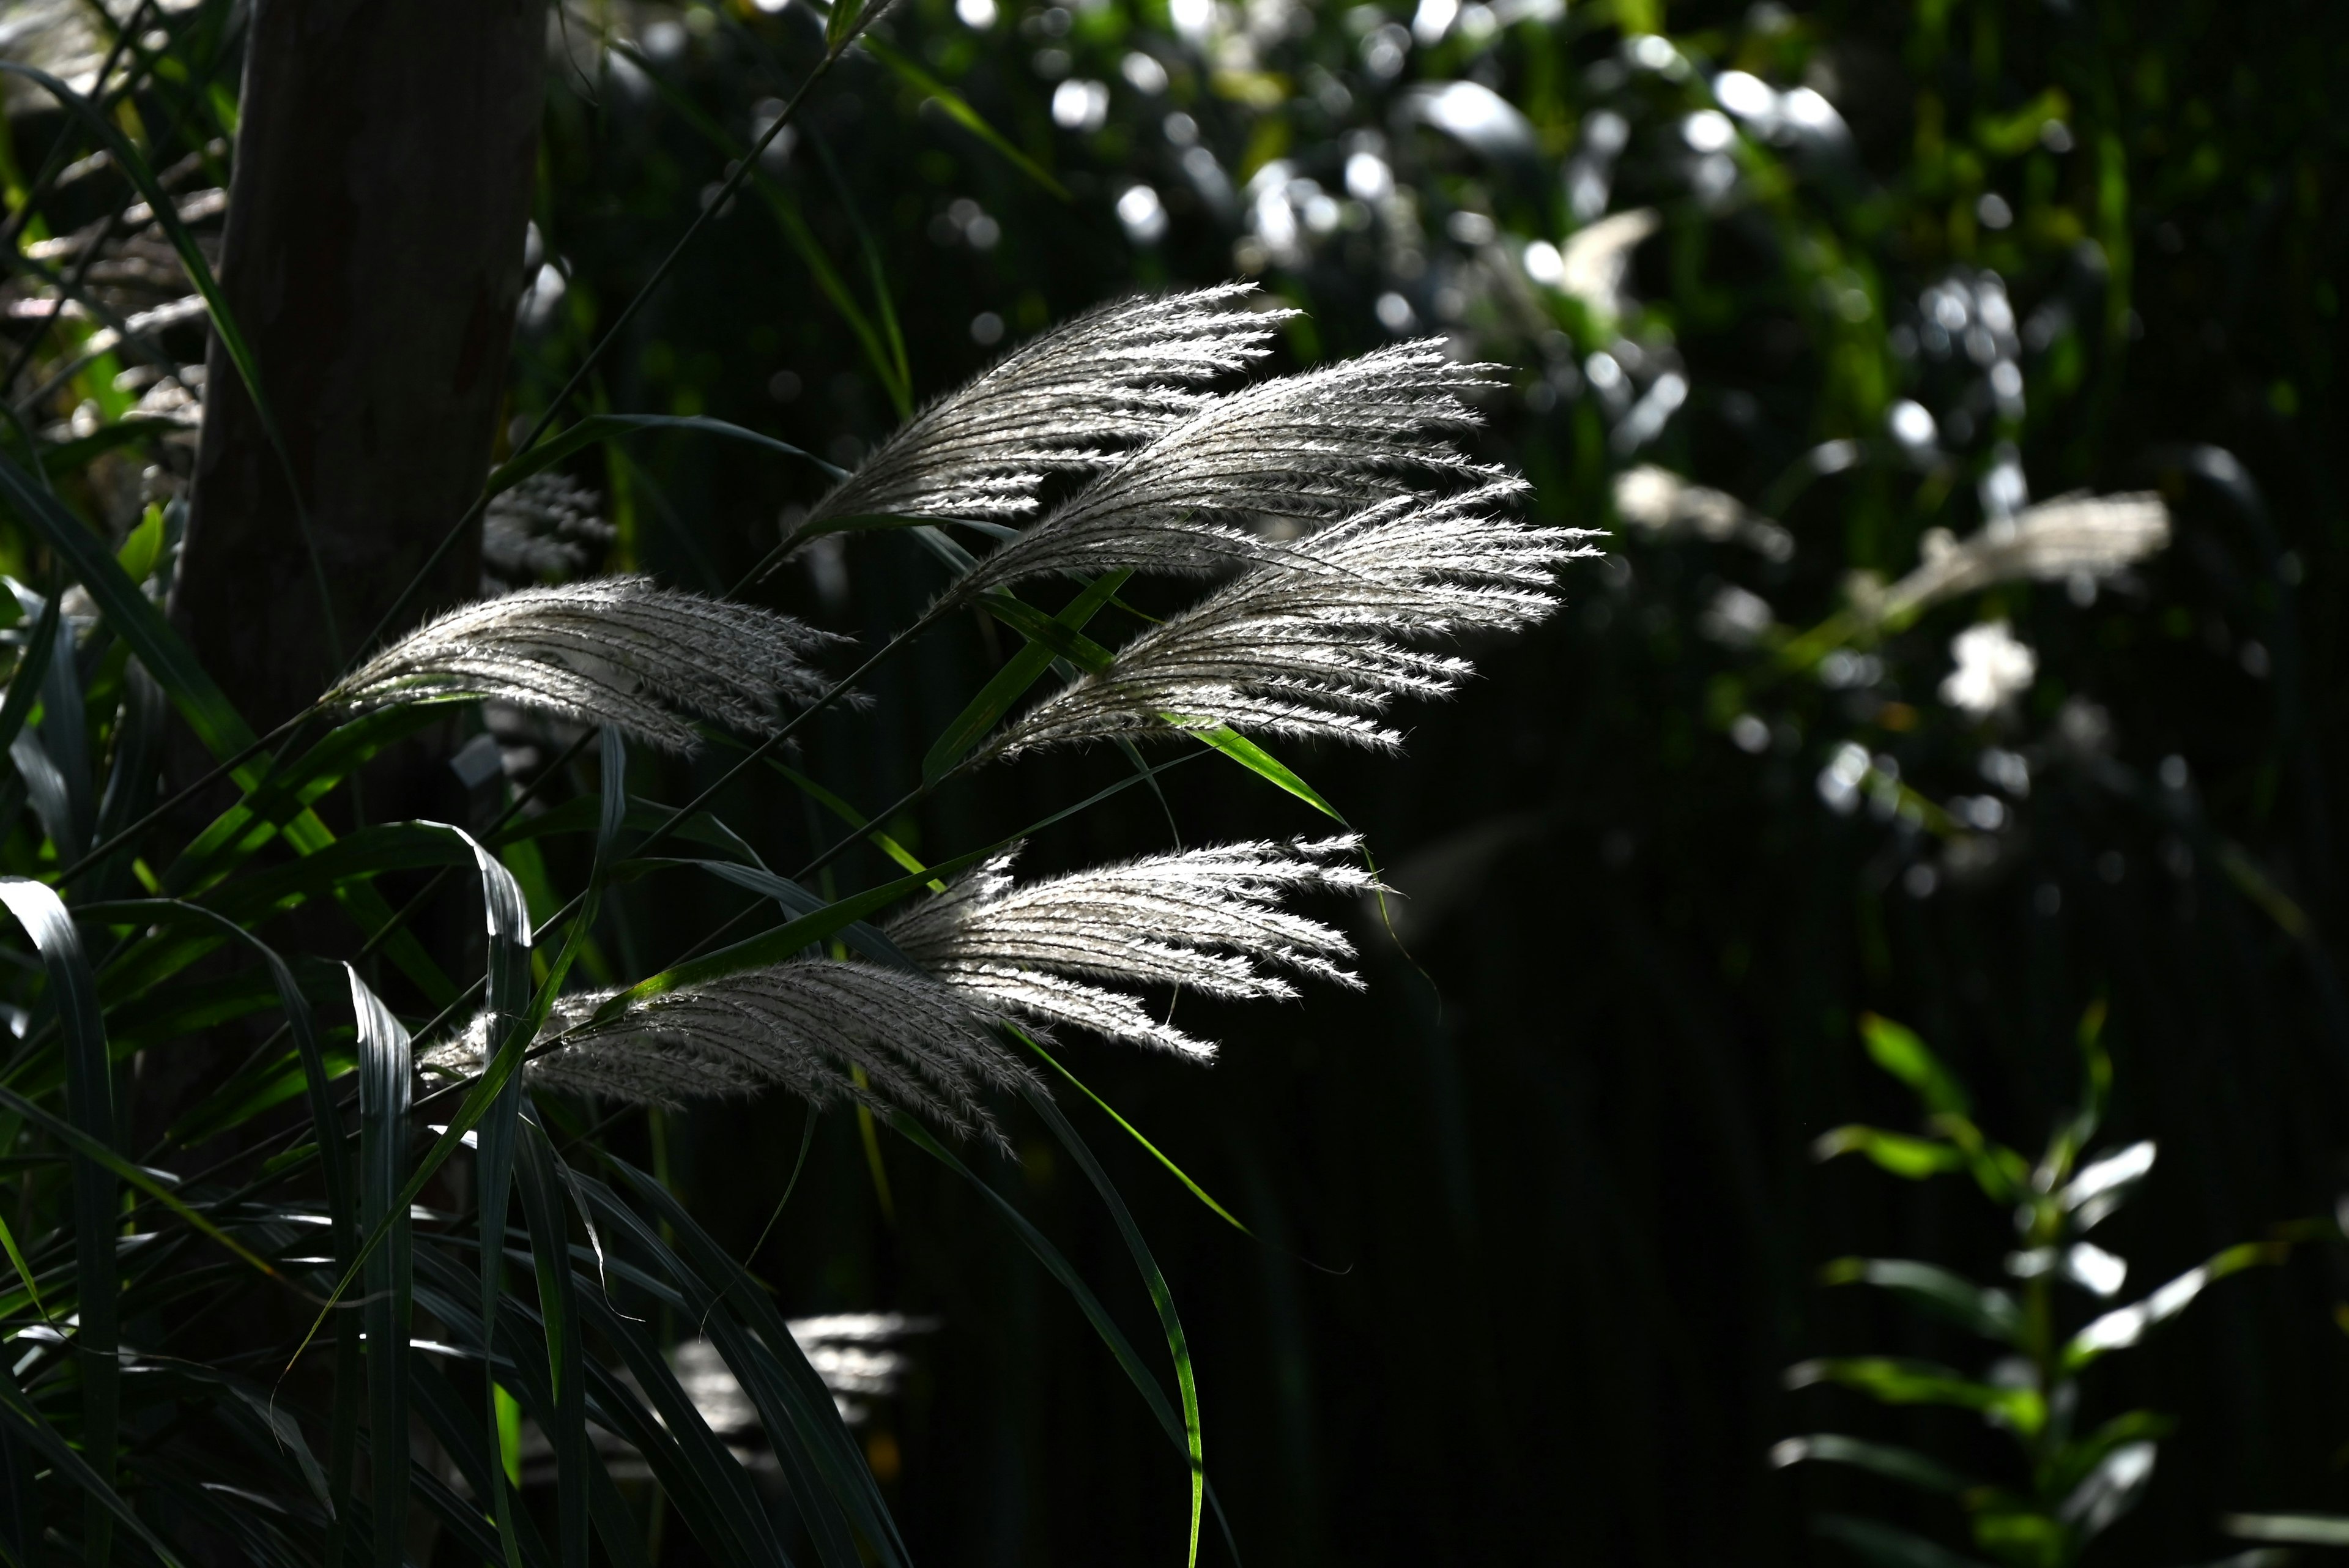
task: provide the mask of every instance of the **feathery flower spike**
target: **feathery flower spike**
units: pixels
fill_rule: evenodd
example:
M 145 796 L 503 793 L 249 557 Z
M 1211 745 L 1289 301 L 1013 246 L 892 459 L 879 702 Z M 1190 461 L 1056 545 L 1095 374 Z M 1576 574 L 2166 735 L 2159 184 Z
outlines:
M 957 1130 L 997 1133 L 980 1095 L 1034 1081 L 988 1030 L 999 1012 L 931 978 L 873 963 L 802 958 L 644 1000 L 601 1024 L 589 1022 L 611 992 L 569 995 L 556 1002 L 534 1044 L 567 1036 L 560 1046 L 529 1062 L 525 1075 L 533 1085 L 597 1095 L 639 1104 L 670 1104 L 780 1087 L 821 1107 L 849 1099 L 883 1110 L 895 1104 Z M 486 1016 L 422 1059 L 425 1070 L 454 1077 L 478 1071 L 489 1039 Z M 870 1088 L 855 1084 L 854 1068 L 863 1068 Z
M 1883 618 L 1913 615 L 1939 602 L 2002 583 L 2031 578 L 2048 582 L 2083 575 L 2092 579 L 2106 577 L 2166 546 L 2170 533 L 2168 509 L 2158 493 L 2143 493 L 2097 497 L 2075 493 L 2029 508 L 2009 520 L 1992 522 L 1961 542 L 1937 529 L 1925 537 L 1922 564 L 1885 591 L 1877 610 Z
M 1018 847 L 990 858 L 891 923 L 888 935 L 910 958 L 984 1007 L 1081 1028 L 1111 1039 L 1155 1045 L 1205 1061 L 1216 1047 L 1153 1018 L 1139 997 L 1088 982 L 1176 985 L 1225 999 L 1291 998 L 1296 990 L 1271 969 L 1282 969 L 1358 988 L 1360 981 L 1342 964 L 1354 951 L 1340 931 L 1278 907 L 1284 894 L 1306 891 L 1361 892 L 1374 885 L 1368 873 L 1349 860 L 1361 840 L 1350 836 L 1313 842 L 1235 844 L 1153 857 L 1015 886 L 1009 870 Z
M 1299 545 L 1290 557 L 1257 569 L 1124 645 L 1106 670 L 1081 677 L 1033 706 L 998 736 L 989 752 L 1007 757 L 1034 748 L 1144 732 L 1226 727 L 1250 733 L 1335 739 L 1392 751 L 1401 738 L 1374 719 L 1395 696 L 1446 697 L 1472 672 L 1468 660 L 1406 647 L 1411 641 L 1529 627 L 1557 607 L 1553 574 L 1566 560 L 1592 554 L 1584 530 L 1529 526 L 1497 514 L 1493 507 L 1525 488 L 1519 480 L 1495 479 L 1478 488 L 1431 502 L 1406 496 L 1376 505 Z
M 1035 509 L 1037 489 L 1050 472 L 1099 469 L 1130 447 L 1186 420 L 1214 400 L 1197 387 L 1261 358 L 1274 327 L 1295 311 L 1251 311 L 1239 305 L 1255 286 L 1230 284 L 1186 293 L 1122 300 L 1090 311 L 1015 349 L 969 382 L 916 413 L 813 507 L 798 532 L 804 536 L 847 517 L 875 514 L 988 519 L 1019 516 Z
M 376 656 L 323 701 L 345 711 L 361 711 L 408 702 L 495 698 L 584 722 L 614 725 L 657 745 L 689 752 L 699 739 L 678 708 L 753 733 L 771 728 L 774 698 L 812 699 L 825 688 L 802 658 L 838 639 L 771 611 L 662 587 L 645 576 L 625 576 L 522 591 L 469 605 L 435 618 Z
M 1492 480 L 1495 472 L 1471 463 L 1445 439 L 1478 422 L 1461 393 L 1493 385 L 1490 367 L 1453 362 L 1438 339 L 1398 344 L 1350 359 L 1252 385 L 1213 402 L 1092 481 L 1050 515 L 981 559 L 949 592 L 954 598 L 1049 573 L 1096 574 L 1119 567 L 1191 576 L 1279 556 L 1287 552 L 1246 524 L 1268 516 L 1318 526 L 1409 490 Z

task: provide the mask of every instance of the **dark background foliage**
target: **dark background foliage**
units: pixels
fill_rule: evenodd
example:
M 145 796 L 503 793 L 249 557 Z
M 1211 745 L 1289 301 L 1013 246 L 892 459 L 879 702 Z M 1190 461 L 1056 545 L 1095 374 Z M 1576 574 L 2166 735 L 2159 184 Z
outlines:
M 1136 1210 L 1193 1331 L 1212 1477 L 1252 1562 L 1809 1561 L 1818 1511 L 1870 1512 L 1950 1537 L 1955 1524 L 1871 1476 L 1770 1469 L 1774 1440 L 1835 1426 L 1994 1468 L 2004 1461 L 1969 1420 L 1781 1386 L 1786 1365 L 1827 1351 L 1973 1356 L 1962 1337 L 1815 1278 L 1838 1254 L 1923 1256 L 1990 1277 L 2013 1237 L 1953 1176 L 1915 1187 L 1809 1153 L 1832 1125 L 1912 1118 L 1857 1047 L 1863 1011 L 1911 1023 L 1973 1085 L 1988 1127 L 2026 1147 L 2075 1096 L 2077 1021 L 2106 997 L 2118 1085 L 2110 1137 L 2159 1142 L 2149 1188 L 2101 1237 L 2150 1284 L 2273 1222 L 2331 1210 L 2349 1142 L 2349 1016 L 2339 977 L 2344 528 L 2338 477 L 2349 32 L 2333 7 L 2068 0 L 1561 7 L 1010 6 L 907 0 L 883 30 L 903 69 L 852 59 L 638 319 L 592 389 L 599 408 L 721 416 L 844 462 L 1008 341 L 1108 296 L 1246 273 L 1310 313 L 1285 339 L 1287 364 L 1361 350 L 1420 323 L 1508 366 L 1480 451 L 1526 469 L 1542 516 L 1617 531 L 1547 628 L 1478 655 L 1483 677 L 1456 705 L 1407 714 L 1407 758 L 1290 757 L 1368 837 L 1407 903 L 1353 912 L 1368 988 L 1211 1020 L 1226 1053 L 1213 1071 L 1088 1046 L 1073 1058 L 1092 1086 L 1256 1230 L 1251 1241 L 1209 1214 L 1088 1106 L 1078 1119 Z M 984 1563 L 1169 1561 L 1184 1530 L 1181 1469 L 1076 1312 L 965 1190 L 885 1149 L 882 1189 L 851 1119 L 829 1119 L 785 1217 L 753 1262 L 793 1312 L 903 1307 L 945 1323 L 866 1443 L 921 1558 Z M 536 230 L 544 264 L 517 343 L 512 415 L 533 415 L 816 54 L 807 11 L 638 5 L 572 14 L 549 97 Z M 2348 1508 L 2349 1356 L 2333 1314 L 2349 1283 L 2337 1246 L 2220 1286 L 2147 1350 L 2089 1374 L 2088 1403 L 2177 1414 L 2148 1500 L 2096 1549 L 2109 1562 L 2221 1557 L 2223 1511 Z M 2036 494 L 2158 489 L 2174 510 L 2172 546 L 2085 605 L 2056 584 L 2000 590 L 1992 605 L 2040 654 L 2040 680 L 2009 718 L 1971 724 L 1933 695 L 1974 601 L 1940 608 L 1832 685 L 1706 634 L 1724 584 L 1763 594 L 1785 626 L 1826 621 L 1855 571 L 1898 576 L 1932 525 L 1969 532 L 2006 462 Z M 621 527 L 612 560 L 715 592 L 734 581 L 822 482 L 755 449 L 669 433 L 576 462 Z M 904 793 L 926 742 L 1005 650 L 967 619 L 892 668 L 870 713 L 828 716 L 806 747 L 810 772 L 868 809 Z M 756 1238 L 799 1149 L 797 1110 L 762 1102 L 678 1116 L 642 1134 L 693 1209 L 738 1248 Z M 1184 842 L 1317 828 L 1306 809 L 1212 762 L 1065 827 L 1030 851 L 1040 868 Z M 885 536 L 792 566 L 771 595 L 824 625 L 876 640 L 916 612 L 938 579 L 918 549 Z M 2033 784 L 1994 827 L 1946 838 L 1899 812 L 1831 810 L 1816 781 L 1855 742 L 1932 800 L 1982 794 L 1986 747 L 2028 757 Z M 1782 521 L 1791 556 L 1650 535 L 1612 516 L 1612 474 L 1657 462 Z M 1116 776 L 1113 755 L 999 768 L 897 826 L 909 845 L 958 849 Z M 1031 1128 L 1011 1181 L 1130 1325 L 1150 1310 L 1091 1187 Z M 1746 139 L 1719 175 L 1689 124 L 1726 67 L 1823 94 L 1849 132 L 1831 144 Z M 1983 271 L 2002 276 L 2018 321 L 2021 410 L 1992 408 L 1976 367 L 1928 351 L 1929 287 Z M 1546 286 L 1525 252 L 1607 212 L 1651 206 L 1661 231 L 1633 254 L 1620 317 Z M 693 940 L 711 907 L 650 890 L 634 919 L 643 966 Z M 1485 139 L 1446 130 L 1423 86 L 1484 85 L 1523 113 Z M 729 811 L 784 860 L 828 831 L 747 794 Z M 1911 462 L 1885 432 L 1902 398 L 1936 416 L 1940 462 Z M 915 72 L 950 87 L 1030 167 L 944 113 Z M 1666 376 L 1687 396 L 1644 440 L 1624 427 Z M 1812 481 L 1819 444 L 1841 440 L 1859 461 Z M 1370 153 L 1405 201 L 1347 169 Z

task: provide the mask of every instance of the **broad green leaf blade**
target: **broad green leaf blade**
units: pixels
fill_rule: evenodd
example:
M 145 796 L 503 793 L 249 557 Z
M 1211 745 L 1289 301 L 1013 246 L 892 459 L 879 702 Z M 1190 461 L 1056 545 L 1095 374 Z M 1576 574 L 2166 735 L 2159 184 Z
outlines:
M 1826 1284 L 1863 1283 L 1901 1294 L 1947 1320 L 1999 1344 L 2019 1344 L 2024 1329 L 2023 1312 L 2013 1297 L 2003 1290 L 1978 1285 L 1958 1274 L 1931 1263 L 1904 1260 L 1845 1258 L 1827 1264 L 1821 1273 Z
M 492 497 L 547 469 L 587 446 L 646 430 L 686 430 L 742 441 L 817 464 L 828 470 L 832 467 L 797 446 L 727 421 L 704 416 L 666 415 L 645 413 L 605 413 L 587 416 L 557 433 L 550 435 L 528 452 L 492 471 L 484 490 Z
M 1919 1360 L 1885 1357 L 1822 1358 L 1799 1364 L 1787 1371 L 1785 1383 L 1793 1390 L 1827 1382 L 1848 1387 L 1886 1404 L 1945 1406 L 1996 1415 L 2027 1438 L 2040 1430 L 2046 1419 L 2045 1401 L 2035 1389 L 1997 1386 L 1967 1377 L 1949 1367 Z
M 116 1174 L 105 1161 L 78 1148 L 71 1164 L 79 1322 L 75 1337 L 82 1388 L 81 1448 L 97 1485 L 86 1499 L 84 1560 L 101 1566 L 109 1560 L 116 1504 L 109 1501 L 115 1475 L 120 1373 L 117 1357 L 119 1285 L 114 1234 L 118 1215 Z M 41 883 L 12 877 L 0 879 L 0 898 L 38 950 L 64 1044 L 68 1115 L 79 1139 L 108 1151 L 117 1137 L 110 1062 L 92 975 L 77 929 L 57 894 Z
M 1780 1468 L 1804 1462 L 1838 1463 L 1865 1469 L 1920 1489 L 1947 1495 L 1959 1495 L 1977 1483 L 1926 1456 L 1909 1449 L 1830 1433 L 1820 1433 L 1782 1440 L 1770 1450 L 1771 1462 Z
M 1847 1125 L 1821 1135 L 1812 1145 L 1812 1157 L 1822 1161 L 1852 1152 L 1859 1153 L 1888 1172 L 1911 1181 L 1967 1167 L 1965 1152 L 1951 1144 L 1860 1125 Z
M 1909 1086 L 1932 1114 L 1962 1116 L 1970 1115 L 1969 1099 L 1963 1088 L 1919 1036 L 1906 1027 L 1869 1012 L 1859 1021 L 1868 1053 L 1879 1066 Z
M 2247 1268 L 2282 1262 L 2291 1251 L 2289 1241 L 2242 1242 L 2223 1251 L 2166 1283 L 2138 1302 L 2108 1312 L 2085 1325 L 2064 1348 L 2063 1363 L 2067 1371 L 2077 1369 L 2106 1354 L 2135 1345 L 2153 1328 L 2182 1314 L 2209 1284 Z
M 409 1333 L 413 1287 L 412 1247 L 406 1184 L 412 1069 L 409 1033 L 362 981 L 356 970 L 346 965 L 357 1023 L 359 1057 L 360 1219 L 367 1233 L 384 1237 L 383 1246 L 363 1255 L 367 1296 L 362 1311 L 367 1334 L 366 1360 L 376 1568 L 402 1568 L 402 1532 L 395 1522 L 408 1518 L 410 1481 L 408 1399 L 411 1374 Z

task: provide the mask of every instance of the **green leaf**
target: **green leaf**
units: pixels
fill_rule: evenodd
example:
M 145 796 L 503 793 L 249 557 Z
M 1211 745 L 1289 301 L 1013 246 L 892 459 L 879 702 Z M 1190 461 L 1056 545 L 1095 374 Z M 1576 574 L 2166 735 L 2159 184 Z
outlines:
M 1860 1125 L 1848 1125 L 1822 1135 L 1811 1146 L 1814 1158 L 1824 1161 L 1847 1153 L 1858 1152 L 1887 1171 L 1911 1181 L 1966 1167 L 1965 1152 L 1950 1144 Z
M 1204 729 L 1185 727 L 1185 733 L 1226 756 L 1339 823 L 1345 825 L 1345 817 L 1292 771 L 1256 743 L 1226 726 Z
M 2066 1370 L 2075 1370 L 2106 1354 L 2136 1345 L 2151 1329 L 2182 1314 L 2210 1283 L 2249 1268 L 2282 1262 L 2290 1252 L 2289 1241 L 2243 1242 L 2218 1252 L 2200 1265 L 2177 1276 L 2139 1301 L 2110 1311 L 2085 1325 L 2064 1348 L 2063 1363 Z
M 1187 1565 L 1195 1568 L 1204 1506 L 1205 1475 L 1201 1421 L 1191 1354 L 1166 1281 L 1120 1194 L 1077 1133 L 1044 1092 L 1027 1086 L 1023 1096 L 1088 1175 L 1114 1218 L 1156 1308 L 1175 1370 L 1182 1404 L 1185 1444 L 1189 1469 L 1190 1518 Z M 1023 1040 L 1028 1038 L 1014 1026 L 1008 1026 Z
M 47 669 L 57 646 L 62 594 L 48 597 L 7 687 L 5 701 L 0 701 L 0 752 L 8 749 L 21 732 L 40 693 Z
M 1782 1440 L 1770 1450 L 1772 1463 L 1782 1468 L 1802 1462 L 1828 1462 L 1852 1466 L 1927 1490 L 1949 1495 L 1961 1494 L 1977 1483 L 1915 1450 L 1832 1433 L 1820 1433 Z
M 1883 1069 L 1910 1087 L 1932 1114 L 1962 1116 L 1970 1115 L 1968 1098 L 1961 1085 L 1912 1031 L 1871 1012 L 1862 1015 L 1860 1025 L 1868 1053 Z
M 2244 1540 L 2324 1546 L 2349 1546 L 2349 1516 L 2321 1514 L 2232 1513 L 2220 1516 L 2220 1528 L 2227 1534 Z
M 1847 1258 L 1831 1262 L 1821 1272 L 1826 1284 L 1863 1283 L 1901 1294 L 1962 1327 L 2001 1344 L 2018 1345 L 2024 1328 L 2022 1311 L 2013 1296 L 2002 1289 L 1980 1286 L 1950 1271 L 1927 1262 L 1901 1260 Z
M 716 418 L 643 413 L 605 413 L 587 416 L 492 471 L 484 488 L 493 497 L 590 445 L 646 430 L 687 430 L 747 442 L 831 470 L 832 466 L 803 450 L 771 437 Z
M 1017 1036 L 1066 1080 L 1088 1097 L 1138 1145 L 1191 1191 L 1206 1208 L 1241 1233 L 1256 1239 L 1254 1233 L 1144 1137 L 1113 1107 L 1073 1075 L 1061 1058 L 1023 1032 L 1014 1030 Z
M 1998 1415 L 2026 1438 L 2044 1426 L 2046 1405 L 2037 1390 L 1999 1386 L 1968 1378 L 1948 1367 L 1922 1361 L 1883 1357 L 1860 1357 L 1810 1360 L 1787 1370 L 1786 1386 L 1795 1389 L 1826 1382 L 1851 1388 L 1886 1404 L 1948 1406 Z
M 947 726 L 923 761 L 922 775 L 925 785 L 935 785 L 966 756 L 1050 666 L 1055 650 L 1046 643 L 1031 639 L 1003 665 L 957 718 Z M 1069 634 L 1079 634 L 1133 574 L 1123 569 L 1107 574 L 1087 586 L 1051 621 Z
M 599 1463 L 593 1458 L 585 1422 L 586 1404 L 583 1347 L 576 1300 L 576 1280 L 570 1265 L 568 1234 L 556 1172 L 561 1160 L 533 1109 L 523 1106 L 518 1182 L 529 1234 L 553 1398 L 553 1419 L 545 1426 L 556 1459 L 558 1547 L 563 1568 L 587 1568 L 591 1477 Z
M 71 1165 L 79 1320 L 74 1338 L 82 1391 L 81 1447 L 97 1483 L 85 1502 L 84 1561 L 103 1565 L 109 1558 L 114 1511 L 108 1501 L 115 1476 L 120 1373 L 118 1358 L 119 1281 L 114 1235 L 119 1217 L 116 1173 L 102 1157 L 116 1137 L 111 1064 L 90 970 L 72 919 L 57 894 L 40 882 L 0 877 L 0 899 L 23 927 L 40 954 L 47 982 L 47 1000 L 57 1015 L 65 1044 L 67 1099 L 76 1140 L 97 1147 L 77 1149 Z

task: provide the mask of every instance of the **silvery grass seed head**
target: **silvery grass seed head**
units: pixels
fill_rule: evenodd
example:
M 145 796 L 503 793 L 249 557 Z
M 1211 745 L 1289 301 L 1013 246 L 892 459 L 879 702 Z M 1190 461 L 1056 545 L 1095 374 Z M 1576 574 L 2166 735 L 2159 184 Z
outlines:
M 1229 727 L 1244 733 L 1335 740 L 1392 751 L 1402 737 L 1377 719 L 1395 697 L 1441 698 L 1452 694 L 1473 670 L 1465 659 L 1425 651 L 1410 644 L 1474 633 L 1516 630 L 1540 621 L 1557 607 L 1554 574 L 1568 560 L 1591 554 L 1588 531 L 1527 525 L 1499 510 L 1526 488 L 1520 480 L 1503 478 L 1433 501 L 1406 495 L 1371 507 L 1228 584 L 1192 607 L 1126 642 L 1107 669 L 1082 676 L 1030 708 L 999 734 L 988 753 L 1008 757 L 1036 748 L 1145 732 Z
M 1354 951 L 1341 931 L 1278 907 L 1287 895 L 1315 891 L 1359 893 L 1376 884 L 1354 860 L 1361 840 L 1349 836 L 1315 841 L 1240 843 L 1155 856 L 1018 885 L 1010 875 L 1017 846 L 974 868 L 890 924 L 888 935 L 915 961 L 984 1007 L 1208 1060 L 1216 1047 L 1153 1017 L 1140 997 L 1110 986 L 1168 985 L 1234 1001 L 1296 996 L 1281 970 L 1360 988 L 1347 964 Z
M 1350 359 L 1257 383 L 1212 401 L 1095 478 L 1039 523 L 987 556 L 949 590 L 949 600 L 1047 574 L 1093 575 L 1113 569 L 1198 576 L 1283 555 L 1257 525 L 1268 518 L 1317 527 L 1402 493 L 1489 482 L 1496 472 L 1474 464 L 1450 443 L 1478 422 L 1462 395 L 1495 385 L 1492 367 L 1454 362 L 1439 339 L 1398 344 Z
M 839 639 L 775 612 L 659 587 L 647 576 L 625 576 L 522 591 L 461 607 L 427 623 L 376 656 L 322 700 L 329 707 L 355 712 L 414 702 L 496 699 L 585 723 L 611 725 L 660 747 L 690 752 L 699 739 L 685 714 L 697 714 L 752 733 L 771 728 L 775 699 L 812 700 L 825 684 L 803 659 Z
M 2029 580 L 2106 579 L 2165 547 L 2171 534 L 2167 506 L 2156 493 L 2106 495 L 2067 494 L 2029 508 L 2010 519 L 1992 521 L 1961 542 L 1936 530 L 1924 542 L 1922 563 L 1883 593 L 1878 610 L 1885 618 L 1919 613 L 1935 604 L 2003 583 Z
M 533 1044 L 554 1047 L 532 1059 L 524 1071 L 533 1086 L 601 1096 L 628 1103 L 669 1105 L 779 1087 L 820 1107 L 852 1100 L 879 1110 L 899 1106 L 960 1132 L 978 1130 L 1001 1141 L 982 1097 L 990 1092 L 1035 1083 L 991 1031 L 1001 1012 L 927 976 L 860 961 L 807 958 L 728 976 L 632 1003 L 609 1021 L 592 1021 L 612 993 L 585 993 L 561 998 Z M 491 1040 L 491 1019 L 483 1014 L 458 1037 L 424 1056 L 427 1072 L 459 1077 L 479 1070 Z
M 1050 473 L 1096 471 L 1134 445 L 1187 420 L 1214 400 L 1203 386 L 1263 357 L 1274 327 L 1296 312 L 1247 308 L 1253 285 L 1231 284 L 1185 293 L 1126 299 L 1098 307 L 1036 337 L 914 416 L 814 505 L 798 531 L 806 535 L 843 519 L 865 515 L 994 519 L 1021 516 L 1035 509 L 1037 490 Z

